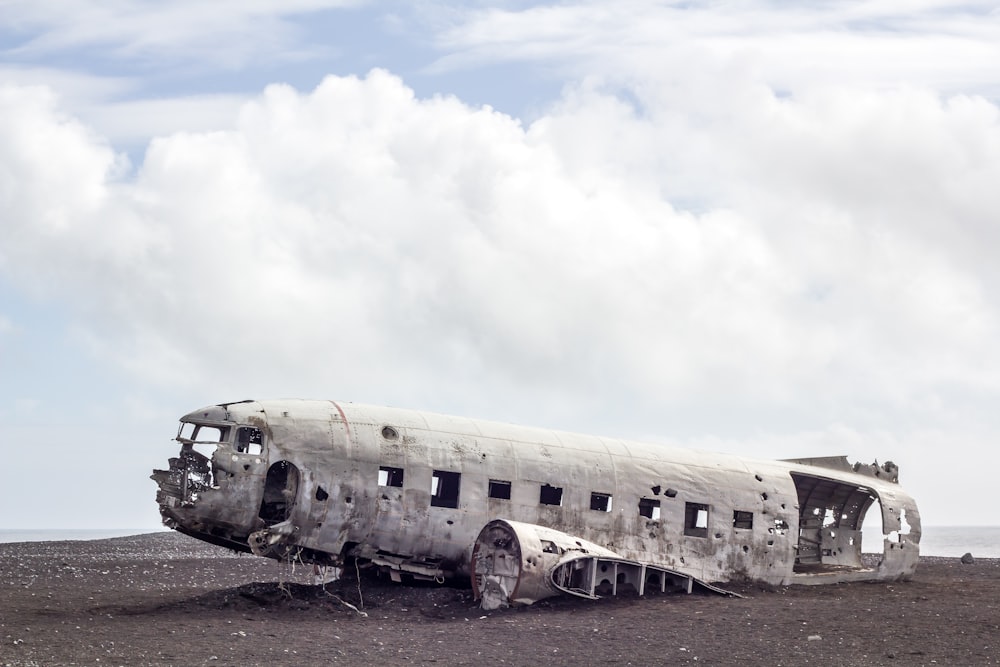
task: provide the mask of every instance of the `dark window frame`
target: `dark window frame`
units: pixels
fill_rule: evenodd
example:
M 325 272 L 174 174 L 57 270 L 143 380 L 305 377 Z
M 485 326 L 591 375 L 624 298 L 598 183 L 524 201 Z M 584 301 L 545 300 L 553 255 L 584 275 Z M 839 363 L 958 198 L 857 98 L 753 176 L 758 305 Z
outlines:
M 638 509 L 639 515 L 651 520 L 659 520 L 661 515 L 661 504 L 660 499 L 640 498 L 638 504 Z
M 613 504 L 613 497 L 611 493 L 591 492 L 590 509 L 594 511 L 605 512 L 611 512 Z
M 701 503 L 687 502 L 685 505 L 685 515 L 684 534 L 688 536 L 699 537 L 708 537 L 709 509 L 709 505 Z M 705 526 L 699 526 L 699 519 L 704 517 Z
M 404 469 L 388 466 L 379 466 L 379 486 L 384 486 L 400 488 L 403 487 L 404 473 Z M 386 473 L 386 479 L 384 484 L 381 483 L 382 472 Z
M 260 455 L 263 450 L 263 435 L 259 428 L 247 426 L 239 426 L 237 431 L 235 447 L 236 451 L 255 456 Z
M 490 498 L 504 500 L 510 500 L 511 498 L 512 483 L 510 481 L 502 480 L 490 479 L 488 485 L 488 497 Z
M 546 483 L 540 486 L 539 503 L 543 505 L 556 506 L 562 506 L 563 488 L 550 485 Z
M 742 529 L 751 530 L 753 527 L 753 517 L 754 513 L 751 511 L 734 510 L 733 515 L 733 527 L 737 529 Z
M 434 470 L 432 474 L 432 483 L 431 506 L 456 509 L 459 507 L 461 480 L 461 473 L 452 471 L 438 470 Z M 434 479 L 438 480 L 436 489 L 434 489 Z

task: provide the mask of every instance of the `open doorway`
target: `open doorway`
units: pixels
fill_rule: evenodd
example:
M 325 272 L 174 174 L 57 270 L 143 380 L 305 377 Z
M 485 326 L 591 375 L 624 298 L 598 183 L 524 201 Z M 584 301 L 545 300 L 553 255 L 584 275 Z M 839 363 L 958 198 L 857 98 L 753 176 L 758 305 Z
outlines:
M 264 491 L 259 512 L 259 516 L 268 527 L 287 520 L 290 516 L 295 503 L 299 481 L 299 472 L 296 466 L 286 461 L 279 461 L 269 468 L 266 477 Z
M 796 487 L 800 507 L 798 541 L 794 573 L 808 573 L 844 569 L 862 569 L 864 565 L 862 557 L 863 532 L 862 527 L 869 509 L 874 503 L 878 508 L 877 493 L 866 487 L 800 473 L 791 473 Z M 881 514 L 876 511 L 878 521 L 881 526 Z

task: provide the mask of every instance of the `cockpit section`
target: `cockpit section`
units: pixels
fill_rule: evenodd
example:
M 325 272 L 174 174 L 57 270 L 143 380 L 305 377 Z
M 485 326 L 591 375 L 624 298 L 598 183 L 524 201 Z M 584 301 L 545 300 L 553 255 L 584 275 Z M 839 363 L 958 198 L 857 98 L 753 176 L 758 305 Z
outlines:
M 181 445 L 178 454 L 168 460 L 168 469 L 154 471 L 151 477 L 158 485 L 157 499 L 164 525 L 205 540 L 232 548 L 248 551 L 247 539 L 259 520 L 256 509 L 260 505 L 267 471 L 265 434 L 258 425 L 242 423 L 232 417 L 227 406 L 214 406 L 182 417 L 175 439 Z
M 260 457 L 263 453 L 263 435 L 259 428 L 251 426 L 221 426 L 214 424 L 200 424 L 188 422 L 181 422 L 176 439 L 181 445 L 181 454 L 188 462 L 188 487 L 196 490 L 200 488 L 216 488 L 237 474 L 239 466 L 232 463 L 246 465 L 245 457 Z

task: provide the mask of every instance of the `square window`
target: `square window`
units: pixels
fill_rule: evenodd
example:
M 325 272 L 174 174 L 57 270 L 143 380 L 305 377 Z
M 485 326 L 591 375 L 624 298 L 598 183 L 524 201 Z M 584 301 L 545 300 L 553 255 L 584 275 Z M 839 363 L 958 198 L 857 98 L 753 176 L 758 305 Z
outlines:
M 236 451 L 245 453 L 256 456 L 262 454 L 262 433 L 258 428 L 252 427 L 239 427 L 237 431 Z
M 456 472 L 433 470 L 431 489 L 431 505 L 436 507 L 457 508 L 459 503 L 460 478 L 461 474 Z
M 743 529 L 752 529 L 753 525 L 753 512 L 734 510 L 733 517 L 733 524 L 734 528 Z
M 386 467 L 379 467 L 378 482 L 378 486 L 403 487 L 403 482 L 404 472 L 402 468 Z
M 685 508 L 685 527 L 684 534 L 690 536 L 703 537 L 707 537 L 708 517 L 708 505 L 704 504 L 687 502 Z
M 489 488 L 488 493 L 490 498 L 502 499 L 509 500 L 511 497 L 511 481 L 491 480 L 489 482 Z
M 654 520 L 659 520 L 660 516 L 660 499 L 655 499 L 641 498 L 639 501 L 639 515 Z
M 563 490 L 561 487 L 555 487 L 548 484 L 543 484 L 540 489 L 540 504 L 549 505 L 561 506 L 561 502 Z
M 612 495 L 604 493 L 592 492 L 591 497 L 590 509 L 595 511 L 610 512 L 612 508 Z

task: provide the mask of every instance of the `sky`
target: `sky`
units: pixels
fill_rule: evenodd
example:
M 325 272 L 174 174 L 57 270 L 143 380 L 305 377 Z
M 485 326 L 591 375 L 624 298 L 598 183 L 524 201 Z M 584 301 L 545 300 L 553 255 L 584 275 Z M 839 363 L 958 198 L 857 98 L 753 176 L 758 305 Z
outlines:
M 403 407 L 767 458 L 846 455 L 853 461 L 894 460 L 927 525 L 996 525 L 995 479 L 1000 460 L 1000 119 L 1000 3 L 925 0 L 844 2 L 383 2 L 308 0 L 199 2 L 0 0 L 0 418 L 5 480 L 0 486 L 0 528 L 157 528 L 159 521 L 151 472 L 176 452 L 177 418 L 201 406 L 250 398 L 320 398 Z

